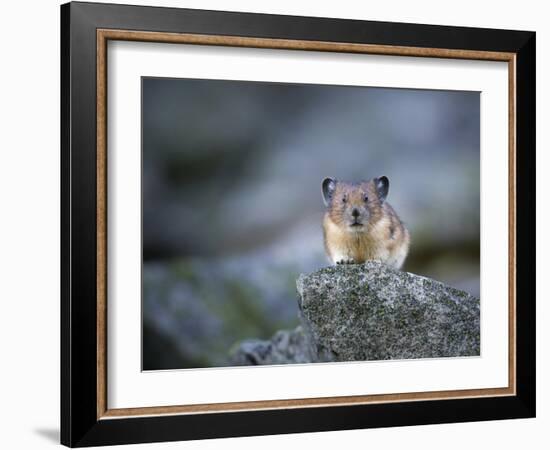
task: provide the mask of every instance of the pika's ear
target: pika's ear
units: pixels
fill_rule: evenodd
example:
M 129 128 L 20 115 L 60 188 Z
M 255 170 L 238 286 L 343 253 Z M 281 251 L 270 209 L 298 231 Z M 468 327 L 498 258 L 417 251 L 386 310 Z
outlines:
M 332 196 L 335 190 L 337 182 L 337 180 L 329 177 L 328 177 L 323 180 L 322 185 L 323 200 L 326 207 L 328 207 L 332 198 Z
M 375 185 L 377 190 L 378 196 L 381 202 L 384 202 L 388 194 L 389 190 L 389 181 L 387 177 L 386 176 L 382 176 L 375 179 Z

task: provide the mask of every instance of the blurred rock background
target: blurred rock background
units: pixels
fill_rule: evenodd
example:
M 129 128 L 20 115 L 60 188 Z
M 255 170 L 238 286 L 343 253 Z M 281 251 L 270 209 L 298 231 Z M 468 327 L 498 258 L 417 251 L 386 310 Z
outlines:
M 143 78 L 143 370 L 224 366 L 231 346 L 245 338 L 269 339 L 279 328 L 292 329 L 298 324 L 295 280 L 301 272 L 310 272 L 328 264 L 323 252 L 321 221 L 322 216 L 321 181 L 326 175 L 349 181 L 384 175 L 390 178 L 389 200 L 411 232 L 412 245 L 404 270 L 434 278 L 479 297 L 480 166 L 479 161 L 479 92 L 439 91 L 204 80 Z

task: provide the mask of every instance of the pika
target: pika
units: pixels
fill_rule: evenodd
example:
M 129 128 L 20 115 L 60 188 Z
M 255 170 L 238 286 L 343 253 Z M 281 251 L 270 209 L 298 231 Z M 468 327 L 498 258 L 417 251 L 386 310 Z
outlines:
M 389 190 L 389 181 L 387 177 L 382 176 L 371 180 L 358 183 L 341 182 L 333 178 L 325 178 L 322 183 L 322 191 L 324 203 L 326 207 L 323 222 L 324 245 L 329 260 L 334 264 L 356 264 L 363 263 L 368 260 L 377 260 L 398 269 L 403 265 L 408 253 L 410 242 L 410 235 L 392 207 L 386 200 Z

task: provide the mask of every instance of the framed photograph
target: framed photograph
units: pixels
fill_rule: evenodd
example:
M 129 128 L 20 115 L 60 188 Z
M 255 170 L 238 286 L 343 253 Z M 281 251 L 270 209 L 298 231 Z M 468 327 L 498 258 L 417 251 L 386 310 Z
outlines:
M 535 32 L 531 32 L 72 2 L 61 6 L 61 200 L 62 204 L 61 355 L 61 442 L 70 447 L 535 417 Z

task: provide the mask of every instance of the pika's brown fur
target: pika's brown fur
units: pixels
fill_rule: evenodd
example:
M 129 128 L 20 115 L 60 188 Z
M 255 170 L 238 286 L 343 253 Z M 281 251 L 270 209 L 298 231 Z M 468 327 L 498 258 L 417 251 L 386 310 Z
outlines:
M 384 176 L 367 181 L 358 183 L 347 183 L 328 178 L 323 181 L 323 196 L 327 209 L 323 219 L 324 242 L 327 255 L 333 264 L 345 264 L 362 263 L 368 260 L 377 260 L 397 268 L 401 268 L 408 253 L 410 241 L 409 233 L 390 204 L 385 201 L 389 188 L 389 180 Z

